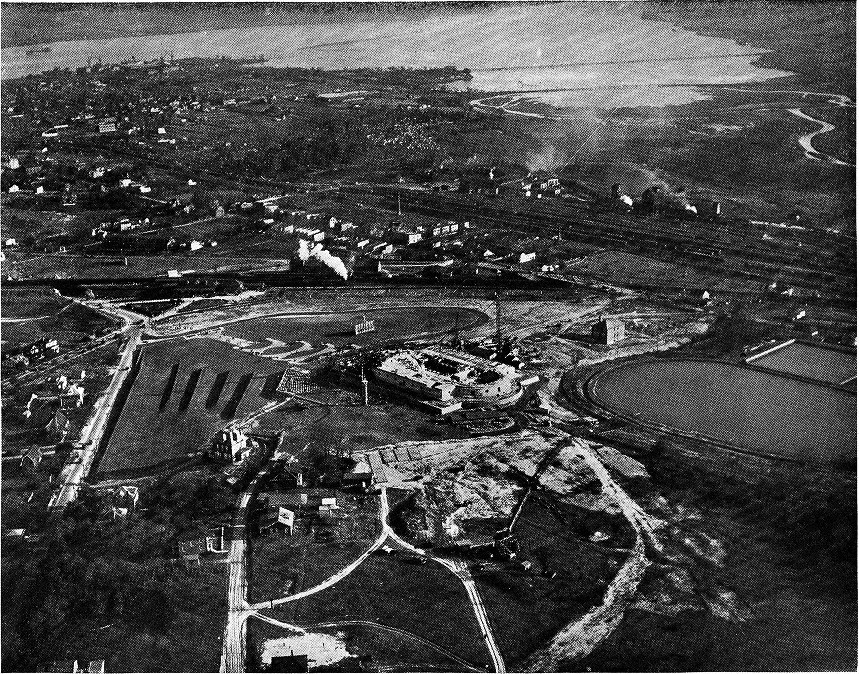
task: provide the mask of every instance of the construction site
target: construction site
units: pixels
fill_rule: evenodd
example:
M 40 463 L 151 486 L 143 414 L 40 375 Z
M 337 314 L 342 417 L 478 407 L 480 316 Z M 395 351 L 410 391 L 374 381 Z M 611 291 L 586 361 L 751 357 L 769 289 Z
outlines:
M 0 157 L 3 407 L 2 671 L 492 671 L 849 671 L 856 668 L 856 470 L 855 18 L 850 2 L 697 6 L 701 3 L 532 3 L 203 6 L 4 6 L 2 152 Z

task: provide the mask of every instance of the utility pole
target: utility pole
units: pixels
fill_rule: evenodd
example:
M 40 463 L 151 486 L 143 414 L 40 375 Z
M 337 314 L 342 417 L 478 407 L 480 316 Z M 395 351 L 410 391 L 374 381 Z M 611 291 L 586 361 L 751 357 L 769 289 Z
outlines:
M 401 206 L 401 200 L 402 186 L 403 180 L 402 176 L 398 176 L 398 189 L 397 193 L 398 207 L 398 216 L 400 219 L 402 215 Z
M 496 333 L 495 337 L 496 347 L 496 357 L 500 360 L 501 355 L 502 341 L 501 316 L 501 290 L 499 286 L 495 293 L 495 305 Z
M 369 405 L 368 392 L 368 381 L 365 376 L 364 359 L 362 356 L 361 367 L 361 378 L 363 394 L 363 404 L 365 407 Z

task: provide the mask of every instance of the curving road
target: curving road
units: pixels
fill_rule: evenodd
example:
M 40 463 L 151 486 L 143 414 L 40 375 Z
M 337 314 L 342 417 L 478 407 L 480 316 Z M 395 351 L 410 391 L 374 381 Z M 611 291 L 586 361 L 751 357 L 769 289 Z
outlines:
M 230 604 L 231 608 L 224 645 L 224 654 L 228 651 L 226 642 L 230 641 L 229 651 L 232 657 L 222 659 L 222 672 L 241 672 L 244 664 L 244 626 L 248 617 L 253 616 L 301 632 L 303 628 L 279 622 L 258 612 L 264 609 L 298 600 L 322 591 L 341 581 L 349 575 L 389 538 L 411 552 L 441 564 L 461 580 L 471 603 L 496 672 L 501 673 L 506 671 L 502 655 L 495 641 L 487 613 L 476 586 L 464 562 L 453 561 L 433 556 L 401 539 L 390 526 L 388 521 L 389 509 L 386 488 L 382 487 L 380 493 L 380 516 L 382 531 L 372 545 L 358 558 L 322 583 L 296 594 L 250 605 L 245 602 L 246 587 L 242 588 L 238 578 L 233 589 L 232 561 L 231 564 Z M 244 557 L 244 547 L 236 553 Z M 239 655 L 242 659 L 239 665 Z
M 325 590 L 347 577 L 376 550 L 380 548 L 388 536 L 388 534 L 383 525 L 383 530 L 370 547 L 351 563 L 321 583 L 311 588 L 295 594 L 252 605 L 249 607 L 255 611 L 298 600 Z M 383 488 L 381 495 L 380 516 L 383 522 L 387 522 L 388 512 L 388 503 L 386 493 Z
M 260 613 L 256 613 L 252 616 L 270 624 L 294 631 L 300 634 L 306 634 L 308 630 L 315 630 L 329 628 L 335 628 L 343 626 L 364 626 L 398 635 L 420 644 L 450 659 L 467 670 L 477 672 L 484 671 L 469 663 L 450 651 L 412 632 L 369 620 L 351 620 L 347 619 L 335 621 L 311 624 L 304 627 L 284 622 Z
M 430 559 L 445 567 L 460 579 L 472 604 L 473 609 L 483 637 L 492 660 L 495 672 L 500 673 L 506 672 L 504 660 L 495 640 L 486 610 L 466 563 L 459 561 L 453 561 L 431 555 L 422 549 L 415 547 L 398 536 L 389 525 L 386 518 L 384 525 L 385 532 L 393 540 L 414 554 Z M 382 487 L 383 494 L 386 489 Z
M 634 595 L 650 563 L 645 555 L 648 545 L 657 550 L 663 549 L 654 532 L 664 523 L 648 515 L 611 477 L 601 462 L 584 441 L 575 438 L 572 442 L 575 453 L 585 461 L 600 481 L 605 494 L 613 498 L 636 533 L 636 542 L 629 556 L 604 593 L 602 603 L 580 618 L 570 623 L 557 633 L 550 642 L 533 653 L 526 662 L 524 670 L 534 672 L 556 671 L 559 661 L 578 659 L 587 655 L 616 629 Z

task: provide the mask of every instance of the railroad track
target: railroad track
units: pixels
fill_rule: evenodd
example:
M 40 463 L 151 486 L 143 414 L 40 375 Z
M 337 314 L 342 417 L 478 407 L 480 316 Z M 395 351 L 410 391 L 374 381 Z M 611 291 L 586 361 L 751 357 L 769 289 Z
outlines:
M 557 206 L 543 206 L 541 212 L 511 214 L 508 210 L 484 202 L 478 203 L 465 201 L 463 197 L 446 195 L 441 197 L 429 192 L 404 191 L 392 186 L 369 185 L 365 186 L 342 186 L 341 192 L 364 196 L 368 192 L 383 199 L 395 199 L 399 193 L 402 208 L 441 218 L 459 218 L 464 213 L 473 213 L 483 227 L 531 236 L 538 234 L 550 237 L 559 233 L 575 240 L 591 241 L 616 250 L 632 249 L 654 258 L 676 263 L 678 257 L 691 258 L 696 267 L 723 275 L 730 266 L 730 272 L 741 277 L 768 280 L 774 276 L 794 285 L 816 289 L 822 284 L 852 279 L 853 270 L 846 267 L 842 269 L 819 261 L 804 265 L 799 263 L 818 256 L 829 257 L 823 246 L 804 245 L 802 254 L 775 251 L 763 246 L 756 238 L 736 236 L 729 238 L 726 233 L 707 233 L 707 229 L 715 229 L 702 221 L 696 221 L 695 226 L 706 231 L 693 234 L 688 225 L 678 225 L 670 219 L 650 220 L 654 229 L 646 228 L 647 221 L 641 221 L 618 214 L 594 214 Z M 814 277 L 813 283 L 802 275 Z

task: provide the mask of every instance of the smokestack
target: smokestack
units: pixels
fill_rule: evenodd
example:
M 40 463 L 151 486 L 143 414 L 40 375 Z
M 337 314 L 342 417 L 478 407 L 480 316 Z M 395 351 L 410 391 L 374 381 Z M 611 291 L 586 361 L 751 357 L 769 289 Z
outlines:
M 611 197 L 615 200 L 616 200 L 620 199 L 620 186 L 617 182 L 611 186 Z

